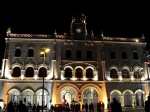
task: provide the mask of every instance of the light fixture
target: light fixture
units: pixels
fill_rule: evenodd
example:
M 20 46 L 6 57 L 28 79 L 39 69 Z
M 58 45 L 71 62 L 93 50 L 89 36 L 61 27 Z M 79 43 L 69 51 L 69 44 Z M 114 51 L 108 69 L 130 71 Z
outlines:
M 44 70 L 43 72 L 43 76 L 42 79 L 43 77 L 42 84 L 43 84 L 42 87 L 42 112 L 43 112 L 44 106 Z M 45 57 L 46 53 L 47 53 L 51 50 L 48 48 L 42 48 L 40 52 L 40 54 L 43 54 L 44 62 L 44 67 L 45 65 L 45 61 L 46 55 Z

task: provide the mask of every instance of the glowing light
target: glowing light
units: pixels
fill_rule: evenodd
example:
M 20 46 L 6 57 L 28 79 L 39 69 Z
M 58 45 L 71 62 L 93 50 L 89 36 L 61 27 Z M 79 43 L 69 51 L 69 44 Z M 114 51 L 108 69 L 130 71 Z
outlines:
M 88 79 L 85 77 L 82 79 L 85 81 Z
M 3 109 L 4 107 L 4 102 L 3 101 L 4 100 L 0 101 L 0 105 Z
M 47 53 L 51 50 L 49 48 L 46 48 L 42 49 L 43 50 L 39 53 L 42 54 Z
M 72 80 L 76 80 L 78 79 L 74 77 L 72 78 L 70 79 Z
M 36 80 L 38 79 L 38 76 L 36 75 L 35 74 L 33 78 Z
M 132 76 L 131 79 L 131 81 L 134 81 L 135 78 Z
M 139 42 L 139 40 L 137 39 L 134 41 Z
M 144 81 L 145 79 L 142 75 L 141 81 Z
M 51 76 L 49 75 L 48 74 L 46 78 L 47 80 L 51 79 Z
M 98 76 L 97 75 L 92 79 L 94 80 L 98 80 Z
M 22 81 L 24 79 L 24 75 L 22 74 L 20 78 L 21 78 Z
M 12 76 L 10 75 L 8 75 L 8 79 L 12 79 Z
M 123 80 L 122 76 L 119 76 L 119 80 L 122 81 Z
M 113 80 L 109 77 L 106 79 L 109 81 Z

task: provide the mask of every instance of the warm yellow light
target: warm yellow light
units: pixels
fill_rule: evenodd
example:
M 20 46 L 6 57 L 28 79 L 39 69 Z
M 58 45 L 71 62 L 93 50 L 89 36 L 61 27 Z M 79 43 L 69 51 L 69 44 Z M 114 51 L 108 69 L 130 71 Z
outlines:
M 44 51 L 41 51 L 40 54 L 44 54 Z
M 40 53 L 41 54 L 47 53 L 51 50 L 48 48 L 43 48 Z
M 139 42 L 138 38 L 137 40 L 136 38 L 136 42 Z
M 50 51 L 49 47 L 48 49 L 47 47 L 45 50 L 46 53 Z

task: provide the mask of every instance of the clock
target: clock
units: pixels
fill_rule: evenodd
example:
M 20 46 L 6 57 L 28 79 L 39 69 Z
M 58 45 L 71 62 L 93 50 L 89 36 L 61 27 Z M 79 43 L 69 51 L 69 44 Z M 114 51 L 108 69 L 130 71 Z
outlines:
M 77 33 L 81 33 L 82 32 L 81 28 L 77 28 L 76 31 Z

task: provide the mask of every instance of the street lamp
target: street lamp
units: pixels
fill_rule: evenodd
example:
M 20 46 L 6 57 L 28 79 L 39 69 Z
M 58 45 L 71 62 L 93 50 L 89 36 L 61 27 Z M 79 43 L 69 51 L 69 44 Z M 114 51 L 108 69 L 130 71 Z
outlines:
M 44 73 L 43 71 L 43 75 L 42 79 L 43 77 L 42 84 L 43 84 L 42 87 L 42 112 L 43 112 L 44 106 Z M 51 50 L 48 48 L 42 48 L 40 54 L 43 55 L 44 61 L 44 65 L 45 67 L 45 63 L 46 53 L 47 53 Z

